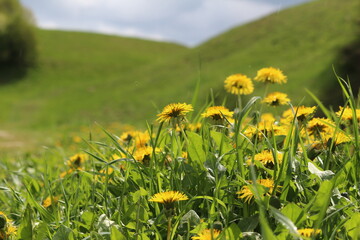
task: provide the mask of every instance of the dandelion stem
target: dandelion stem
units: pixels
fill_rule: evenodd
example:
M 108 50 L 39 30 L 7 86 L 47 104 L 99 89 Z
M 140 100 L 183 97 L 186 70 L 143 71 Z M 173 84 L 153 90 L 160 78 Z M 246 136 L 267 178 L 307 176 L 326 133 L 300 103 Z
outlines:
M 242 102 L 241 95 L 239 94 L 237 95 L 238 99 L 238 103 L 239 113 L 241 111 L 242 107 Z
M 170 240 L 171 238 L 171 222 L 172 218 L 170 215 L 168 218 L 167 233 L 167 240 Z

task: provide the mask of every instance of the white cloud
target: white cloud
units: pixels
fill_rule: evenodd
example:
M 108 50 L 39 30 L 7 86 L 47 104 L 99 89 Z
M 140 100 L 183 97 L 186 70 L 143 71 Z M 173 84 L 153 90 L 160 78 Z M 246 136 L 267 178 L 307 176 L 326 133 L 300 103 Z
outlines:
M 118 27 L 105 24 L 98 24 L 91 30 L 94 31 L 106 34 L 111 34 L 125 36 L 131 37 L 146 38 L 155 40 L 160 41 L 167 41 L 166 37 L 160 34 L 152 33 L 146 33 L 145 31 L 134 28 L 129 27 L 125 28 L 118 28 Z
M 263 0 L 153 0 L 36 0 L 21 0 L 23 4 L 29 7 L 34 13 L 40 27 L 48 28 L 65 29 L 99 32 L 113 34 L 154 39 L 157 40 L 169 40 L 189 45 L 194 45 L 229 28 L 254 19 L 279 9 L 279 3 L 286 0 L 271 0 L 269 4 Z M 305 0 L 290 0 L 287 2 L 296 1 L 307 1 Z

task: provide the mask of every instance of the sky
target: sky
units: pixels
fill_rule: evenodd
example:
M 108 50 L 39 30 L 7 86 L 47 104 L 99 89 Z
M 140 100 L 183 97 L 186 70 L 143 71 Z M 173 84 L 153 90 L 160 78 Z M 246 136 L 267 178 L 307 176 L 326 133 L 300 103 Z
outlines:
M 310 0 L 20 0 L 21 3 L 31 10 L 35 17 L 37 25 L 41 28 L 48 29 L 57 29 L 96 32 L 101 33 L 149 39 L 154 40 L 176 42 L 188 46 L 195 46 L 218 34 L 238 25 L 243 24 L 280 10 Z

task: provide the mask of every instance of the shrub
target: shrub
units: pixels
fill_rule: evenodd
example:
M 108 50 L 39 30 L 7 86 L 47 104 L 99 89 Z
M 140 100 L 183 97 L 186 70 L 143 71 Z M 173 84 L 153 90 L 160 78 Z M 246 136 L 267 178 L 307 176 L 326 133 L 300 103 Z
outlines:
M 21 66 L 23 67 L 35 65 L 36 61 L 36 44 L 34 22 L 31 12 L 20 4 L 18 0 L 0 0 L 0 65 Z

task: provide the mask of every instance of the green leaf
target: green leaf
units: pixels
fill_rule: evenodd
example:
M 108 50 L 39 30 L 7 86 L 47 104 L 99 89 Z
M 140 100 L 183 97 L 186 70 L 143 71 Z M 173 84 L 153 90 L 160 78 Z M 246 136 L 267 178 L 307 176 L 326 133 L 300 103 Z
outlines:
M 31 239 L 33 238 L 32 223 L 31 218 L 32 220 L 32 209 L 30 205 L 28 204 L 26 207 L 22 220 L 19 230 L 19 232 L 18 230 L 21 239 Z
M 68 239 L 71 232 L 71 229 L 63 225 L 61 225 L 58 230 L 53 237 L 53 240 L 66 240 Z
M 330 202 L 330 199 L 332 195 L 333 185 L 333 181 L 324 180 L 321 184 L 319 189 L 314 199 L 308 205 L 309 209 L 310 207 L 310 212 L 313 213 L 313 220 L 316 221 L 315 226 L 314 228 L 318 228 L 320 224 L 326 213 L 326 211 Z
M 197 225 L 200 223 L 200 218 L 197 213 L 193 210 L 191 210 L 187 212 L 181 219 L 181 224 L 185 224 L 189 223 L 191 227 L 192 226 Z
M 253 232 L 258 225 L 259 223 L 259 216 L 258 214 L 254 214 L 254 215 L 249 217 L 241 218 L 239 222 L 239 226 L 242 232 Z
M 111 230 L 110 240 L 125 240 L 127 239 L 114 225 L 113 227 L 112 225 Z
M 302 209 L 294 203 L 289 203 L 280 211 L 293 222 L 297 225 L 299 226 L 302 222 L 306 220 L 306 216 L 303 210 L 304 209 Z
M 140 189 L 133 193 L 131 193 L 131 194 L 133 198 L 133 202 L 138 202 L 141 196 L 147 196 L 148 194 L 148 193 L 144 188 L 140 187 Z
M 279 222 L 293 234 L 296 235 L 298 234 L 297 229 L 297 228 L 293 222 L 287 217 L 274 207 L 270 206 L 270 211 L 276 220 Z
M 239 227 L 234 223 L 233 222 L 230 226 L 225 229 L 226 239 L 231 239 L 236 240 L 241 239 L 241 231 Z
M 344 225 L 345 229 L 347 230 L 347 234 L 353 239 L 360 239 L 360 213 L 354 213 L 351 217 Z
M 48 239 L 49 233 L 49 231 L 47 223 L 43 222 L 40 222 L 34 230 L 34 231 L 36 234 L 36 235 L 35 239 L 37 240 L 41 240 Z
M 261 232 L 264 239 L 268 239 L 277 240 L 277 239 L 274 234 L 269 225 L 264 215 L 261 214 L 260 218 Z
M 26 189 L 28 193 L 28 197 L 27 199 L 30 205 L 38 210 L 40 214 L 46 222 L 52 222 L 54 220 L 54 216 L 46 209 L 35 200 L 30 190 L 26 187 Z
M 85 224 L 87 229 L 91 229 L 90 228 L 93 223 L 94 219 L 94 216 L 95 218 L 94 213 L 87 211 L 85 211 L 81 216 L 81 218 Z
M 203 141 L 201 136 L 193 132 L 187 132 L 187 136 L 189 141 L 188 152 L 190 157 L 192 161 L 196 162 L 199 166 L 203 167 L 203 164 L 206 160 L 206 155 L 203 149 Z

